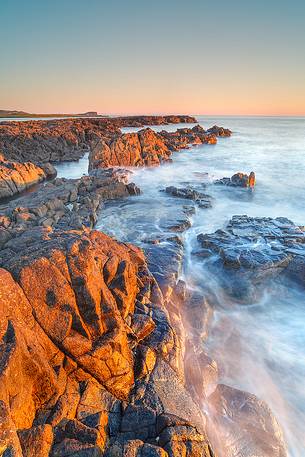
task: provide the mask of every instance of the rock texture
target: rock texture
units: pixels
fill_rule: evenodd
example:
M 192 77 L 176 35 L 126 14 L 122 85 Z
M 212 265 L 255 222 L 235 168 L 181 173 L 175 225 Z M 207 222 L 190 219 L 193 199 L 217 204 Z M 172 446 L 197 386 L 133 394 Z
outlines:
M 12 197 L 17 194 L 42 181 L 49 177 L 52 177 L 56 173 L 53 167 L 49 164 L 44 169 L 30 162 L 20 163 L 7 161 L 1 153 L 0 155 L 0 200 L 6 198 Z
M 174 186 L 170 186 L 165 189 L 165 192 L 175 197 L 194 201 L 199 207 L 204 208 L 209 208 L 213 205 L 211 203 L 212 199 L 211 196 L 208 195 L 191 188 L 178 188 Z
M 106 169 L 108 170 L 97 170 L 90 175 L 77 179 L 58 178 L 52 182 L 47 183 L 36 191 L 19 198 L 3 206 L 0 213 L 0 248 L 4 246 L 9 240 L 12 245 L 16 243 L 15 238 L 24 232 L 31 230 L 36 227 L 55 227 L 63 229 L 73 229 L 92 228 L 97 221 L 97 211 L 101 208 L 104 201 L 136 194 L 141 191 L 132 183 L 128 183 L 128 173 L 122 170 Z
M 143 129 L 136 133 L 128 133 L 115 136 L 108 140 L 104 138 L 97 142 L 96 146 L 92 146 L 89 158 L 89 169 L 102 168 L 112 166 L 152 166 L 159 165 L 163 162 L 169 161 L 173 151 L 187 148 L 191 145 L 198 144 L 216 144 L 218 134 L 225 130 L 220 128 L 212 133 L 204 130 L 201 126 L 197 125 L 191 129 L 186 128 L 179 129 L 175 132 L 162 131 L 158 133 L 149 128 Z
M 127 133 L 115 137 L 108 142 L 103 139 L 99 141 L 95 147 L 93 147 L 89 155 L 89 169 L 102 168 L 113 166 L 147 166 L 160 165 L 160 163 L 169 160 L 171 153 L 165 144 L 161 135 L 148 128 L 135 133 Z
M 161 292 L 147 268 L 144 256 L 140 250 L 129 245 L 120 244 L 100 232 L 53 231 L 44 227 L 31 232 L 31 241 L 26 252 L 21 252 L 17 245 L 10 245 L 10 256 L 6 258 L 0 270 L 0 318 L 1 356 L 0 362 L 1 434 L 1 448 L 6 455 L 23 456 L 132 456 L 213 456 L 212 452 L 204 432 L 204 420 L 199 409 L 184 386 L 177 336 L 169 321 Z
M 40 163 L 75 160 L 79 159 L 100 139 L 108 140 L 114 136 L 121 134 L 120 127 L 168 124 L 169 123 L 182 123 L 196 122 L 196 119 L 188 116 L 135 116 L 133 117 L 99 118 L 97 119 L 66 119 L 41 121 L 11 122 L 0 122 L 0 150 L 2 149 L 6 159 L 22 162 L 29 161 L 36 163 Z
M 252 301 L 260 291 L 260 285 L 264 284 L 267 279 L 280 277 L 296 280 L 301 286 L 305 286 L 305 231 L 303 227 L 298 227 L 291 221 L 285 218 L 255 218 L 244 216 L 234 216 L 228 224 L 225 230 L 219 230 L 211 234 L 199 234 L 198 240 L 204 250 L 204 256 L 210 258 L 210 267 L 216 269 L 222 273 L 218 276 L 223 278 L 225 289 L 237 299 L 244 301 Z
M 246 174 L 241 172 L 239 172 L 235 174 L 230 178 L 229 177 L 225 177 L 215 181 L 215 184 L 220 185 L 224 185 L 232 187 L 241 187 L 245 188 L 249 186 L 248 185 L 249 175 Z

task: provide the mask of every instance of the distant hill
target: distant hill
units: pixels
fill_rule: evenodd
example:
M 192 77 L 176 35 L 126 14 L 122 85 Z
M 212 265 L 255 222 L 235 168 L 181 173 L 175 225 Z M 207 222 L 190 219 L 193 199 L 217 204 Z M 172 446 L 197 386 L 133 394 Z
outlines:
M 57 114 L 59 113 L 51 114 L 44 114 L 30 113 L 22 111 L 16 110 L 0 110 L 0 118 L 19 118 L 46 117 L 73 117 L 77 116 L 84 117 L 95 117 L 100 115 L 95 111 L 90 111 L 83 113 L 75 114 L 62 114 L 64 113 Z

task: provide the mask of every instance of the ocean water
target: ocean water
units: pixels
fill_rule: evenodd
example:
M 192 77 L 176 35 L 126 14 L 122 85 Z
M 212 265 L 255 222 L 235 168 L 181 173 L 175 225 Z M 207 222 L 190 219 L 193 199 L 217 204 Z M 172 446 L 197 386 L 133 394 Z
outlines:
M 251 195 L 244 190 L 210 185 L 205 191 L 214 197 L 212 209 L 198 209 L 192 219 L 193 226 L 183 235 L 186 246 L 184 264 L 181 276 L 191 286 L 212 290 L 216 298 L 214 305 L 215 309 L 207 343 L 209 353 L 218 363 L 221 382 L 253 393 L 267 402 L 281 425 L 289 450 L 289 457 L 305 457 L 305 293 L 296 286 L 277 284 L 268 289 L 260 301 L 246 306 L 235 303 L 226 296 L 216 276 L 200 261 L 190 254 L 197 246 L 196 236 L 200 233 L 209 233 L 223 227 L 234 214 L 255 216 L 287 217 L 299 225 L 305 225 L 305 118 L 237 117 L 213 118 L 199 117 L 200 124 L 206 128 L 216 124 L 230 128 L 233 132 L 232 138 L 219 139 L 217 145 L 201 145 L 173 154 L 173 164 L 166 164 L 158 168 L 133 170 L 132 180 L 142 189 L 142 195 L 108 205 L 102 210 L 97 227 L 123 241 L 129 241 L 145 248 L 145 240 L 150 236 L 162 235 L 165 219 L 174 217 L 179 205 L 186 204 L 161 192 L 168 185 L 184 186 L 191 185 L 200 190 L 203 182 L 212 183 L 215 179 L 231 175 L 238 171 L 248 172 L 255 171 L 257 179 L 256 191 Z M 175 130 L 179 125 L 163 126 L 168 130 Z M 156 126 L 156 132 L 164 127 Z M 131 132 L 137 129 L 124 129 Z

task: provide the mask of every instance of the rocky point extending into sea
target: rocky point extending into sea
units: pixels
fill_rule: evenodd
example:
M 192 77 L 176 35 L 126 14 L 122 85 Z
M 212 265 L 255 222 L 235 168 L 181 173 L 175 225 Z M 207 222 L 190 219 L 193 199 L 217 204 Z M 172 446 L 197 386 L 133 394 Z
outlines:
M 170 123 L 195 123 L 196 119 L 186 116 L 74 119 L 0 123 L 0 196 L 3 200 L 0 207 L 0 452 L 5 457 L 181 457 L 217 457 L 210 439 L 216 429 L 228 456 L 237 457 L 244 445 L 243 426 L 250 430 L 254 445 L 262 441 L 260 457 L 285 457 L 286 453 L 281 431 L 268 406 L 253 395 L 218 383 L 217 364 L 202 347 L 213 311 L 206 299 L 192 291 L 178 277 L 183 255 L 183 244 L 179 235 L 189 227 L 189 217 L 196 205 L 208 209 L 213 202 L 208 194 L 187 188 L 168 187 L 163 191 L 175 198 L 186 199 L 186 204 L 175 220 L 167 221 L 168 235 L 165 246 L 156 238 L 149 239 L 146 252 L 130 244 L 120 242 L 94 229 L 98 214 L 108 200 L 137 195 L 142 191 L 130 181 L 131 171 L 120 167 L 156 166 L 170 161 L 173 153 L 196 144 L 217 144 L 217 137 L 231 136 L 230 130 L 215 126 L 207 130 L 199 126 L 179 129 L 175 132 L 156 132 L 146 126 Z M 260 283 L 269 275 L 285 274 L 289 280 L 299 281 L 305 270 L 304 231 L 286 219 L 255 219 L 244 216 L 233 218 L 226 230 L 197 236 L 201 247 L 194 255 L 210 260 L 215 269 L 223 272 L 231 293 L 246 301 L 251 293 L 250 279 Z M 89 151 L 89 174 L 78 179 L 55 178 L 53 162 L 78 160 Z M 230 434 L 226 436 L 223 425 L 223 409 L 232 417 Z M 203 411 L 203 403 L 208 397 L 213 427 Z M 266 248 L 262 254 L 255 249 L 257 238 L 265 240 Z M 122 133 L 121 127 L 142 127 L 137 133 Z M 273 251 L 266 242 L 271 239 L 275 242 Z M 243 282 L 243 288 L 237 287 L 236 282 Z

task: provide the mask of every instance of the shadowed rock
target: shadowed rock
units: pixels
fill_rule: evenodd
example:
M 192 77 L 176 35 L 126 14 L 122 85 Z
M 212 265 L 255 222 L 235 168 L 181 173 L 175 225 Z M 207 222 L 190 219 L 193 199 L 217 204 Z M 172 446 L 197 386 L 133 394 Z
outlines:
M 232 187 L 241 187 L 245 188 L 248 187 L 248 183 L 249 177 L 248 175 L 244 173 L 239 172 L 235 174 L 230 178 L 226 177 L 225 177 L 215 181 L 215 184 L 220 185 L 224 185 Z
M 198 234 L 198 240 L 203 249 L 205 258 L 210 258 L 209 265 L 213 268 L 221 271 L 220 276 L 228 292 L 238 299 L 251 301 L 259 291 L 258 286 L 266 282 L 269 277 L 276 278 L 281 274 L 296 281 L 304 288 L 305 242 L 305 233 L 303 228 L 295 225 L 289 220 L 285 218 L 254 218 L 245 216 L 234 216 L 224 230 L 218 230 L 211 234 Z

